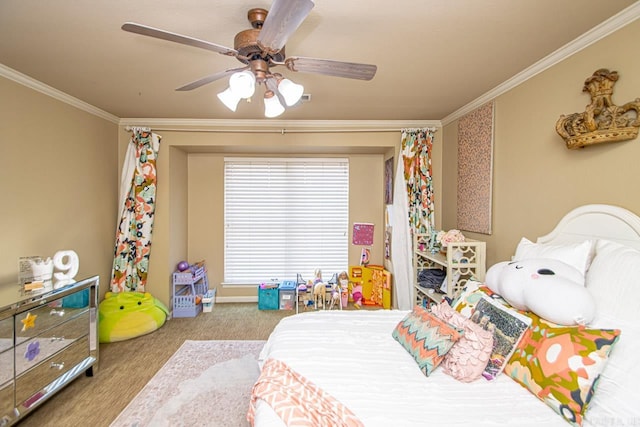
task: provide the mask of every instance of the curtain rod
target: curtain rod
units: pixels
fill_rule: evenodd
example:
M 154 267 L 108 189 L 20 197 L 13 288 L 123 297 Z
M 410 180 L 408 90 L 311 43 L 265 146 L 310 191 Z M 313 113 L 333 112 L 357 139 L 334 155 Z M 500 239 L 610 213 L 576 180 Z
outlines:
M 436 132 L 437 130 L 437 128 L 433 127 L 427 127 L 423 128 L 404 128 L 400 130 L 403 132 L 410 132 L 427 131 Z
M 435 132 L 438 129 L 434 127 L 415 129 L 385 128 L 375 129 L 287 129 L 283 128 L 279 129 L 217 129 L 195 128 L 181 128 L 159 127 L 152 130 L 157 131 L 195 132 L 206 133 L 279 133 L 283 135 L 297 133 L 366 133 L 389 132 L 400 132 L 408 130 L 422 130 Z M 138 127 L 126 126 L 124 130 L 129 131 L 139 129 L 145 131 L 151 131 L 151 129 Z
M 151 128 L 149 127 L 128 126 L 125 126 L 125 130 L 128 131 L 134 131 L 151 132 Z

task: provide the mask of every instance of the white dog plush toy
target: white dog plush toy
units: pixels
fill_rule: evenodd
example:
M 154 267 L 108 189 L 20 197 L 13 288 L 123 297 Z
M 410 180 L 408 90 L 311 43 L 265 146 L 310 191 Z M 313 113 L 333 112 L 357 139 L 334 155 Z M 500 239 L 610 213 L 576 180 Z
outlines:
M 544 319 L 557 324 L 568 325 L 586 324 L 592 321 L 595 316 L 595 301 L 584 285 L 584 278 L 578 270 L 563 262 L 553 259 L 527 259 L 522 261 L 502 262 L 493 265 L 487 272 L 485 283 L 493 291 L 500 295 L 513 307 L 522 310 L 531 311 Z

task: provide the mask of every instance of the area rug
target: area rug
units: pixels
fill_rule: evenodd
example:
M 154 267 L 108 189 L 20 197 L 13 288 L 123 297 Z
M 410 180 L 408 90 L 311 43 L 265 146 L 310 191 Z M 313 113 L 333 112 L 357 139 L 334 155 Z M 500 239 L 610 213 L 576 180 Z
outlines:
M 220 426 L 229 427 L 240 426 L 245 427 L 249 425 L 246 418 L 252 386 L 259 376 L 257 357 L 265 342 L 261 341 L 195 341 L 187 340 L 174 354 L 112 423 L 110 427 L 173 426 Z

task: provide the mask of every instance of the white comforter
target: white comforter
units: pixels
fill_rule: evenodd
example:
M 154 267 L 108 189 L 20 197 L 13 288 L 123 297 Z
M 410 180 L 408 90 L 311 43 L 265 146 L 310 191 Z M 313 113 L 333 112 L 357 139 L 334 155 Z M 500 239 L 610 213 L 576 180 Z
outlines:
M 492 382 L 480 379 L 472 383 L 460 383 L 437 369 L 429 378 L 423 375 L 412 357 L 391 335 L 393 328 L 408 312 L 395 310 L 372 311 L 320 311 L 303 313 L 283 319 L 273 332 L 260 355 L 261 361 L 271 358 L 280 359 L 351 409 L 367 427 L 412 426 L 520 426 L 542 427 L 551 426 L 568 427 L 568 423 L 542 402 L 504 374 Z M 258 401 L 255 426 L 283 427 L 283 423 L 265 402 Z

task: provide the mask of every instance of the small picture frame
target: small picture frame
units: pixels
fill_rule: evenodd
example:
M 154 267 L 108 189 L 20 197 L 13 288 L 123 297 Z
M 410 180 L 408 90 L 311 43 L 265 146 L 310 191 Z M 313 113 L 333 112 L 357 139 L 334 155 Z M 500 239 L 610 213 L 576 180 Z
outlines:
M 373 245 L 374 231 L 374 224 L 370 223 L 353 223 L 353 234 L 352 243 L 355 245 L 369 246 Z
M 384 172 L 384 192 L 385 204 L 389 205 L 393 203 L 393 170 L 394 158 L 392 157 L 385 161 Z

